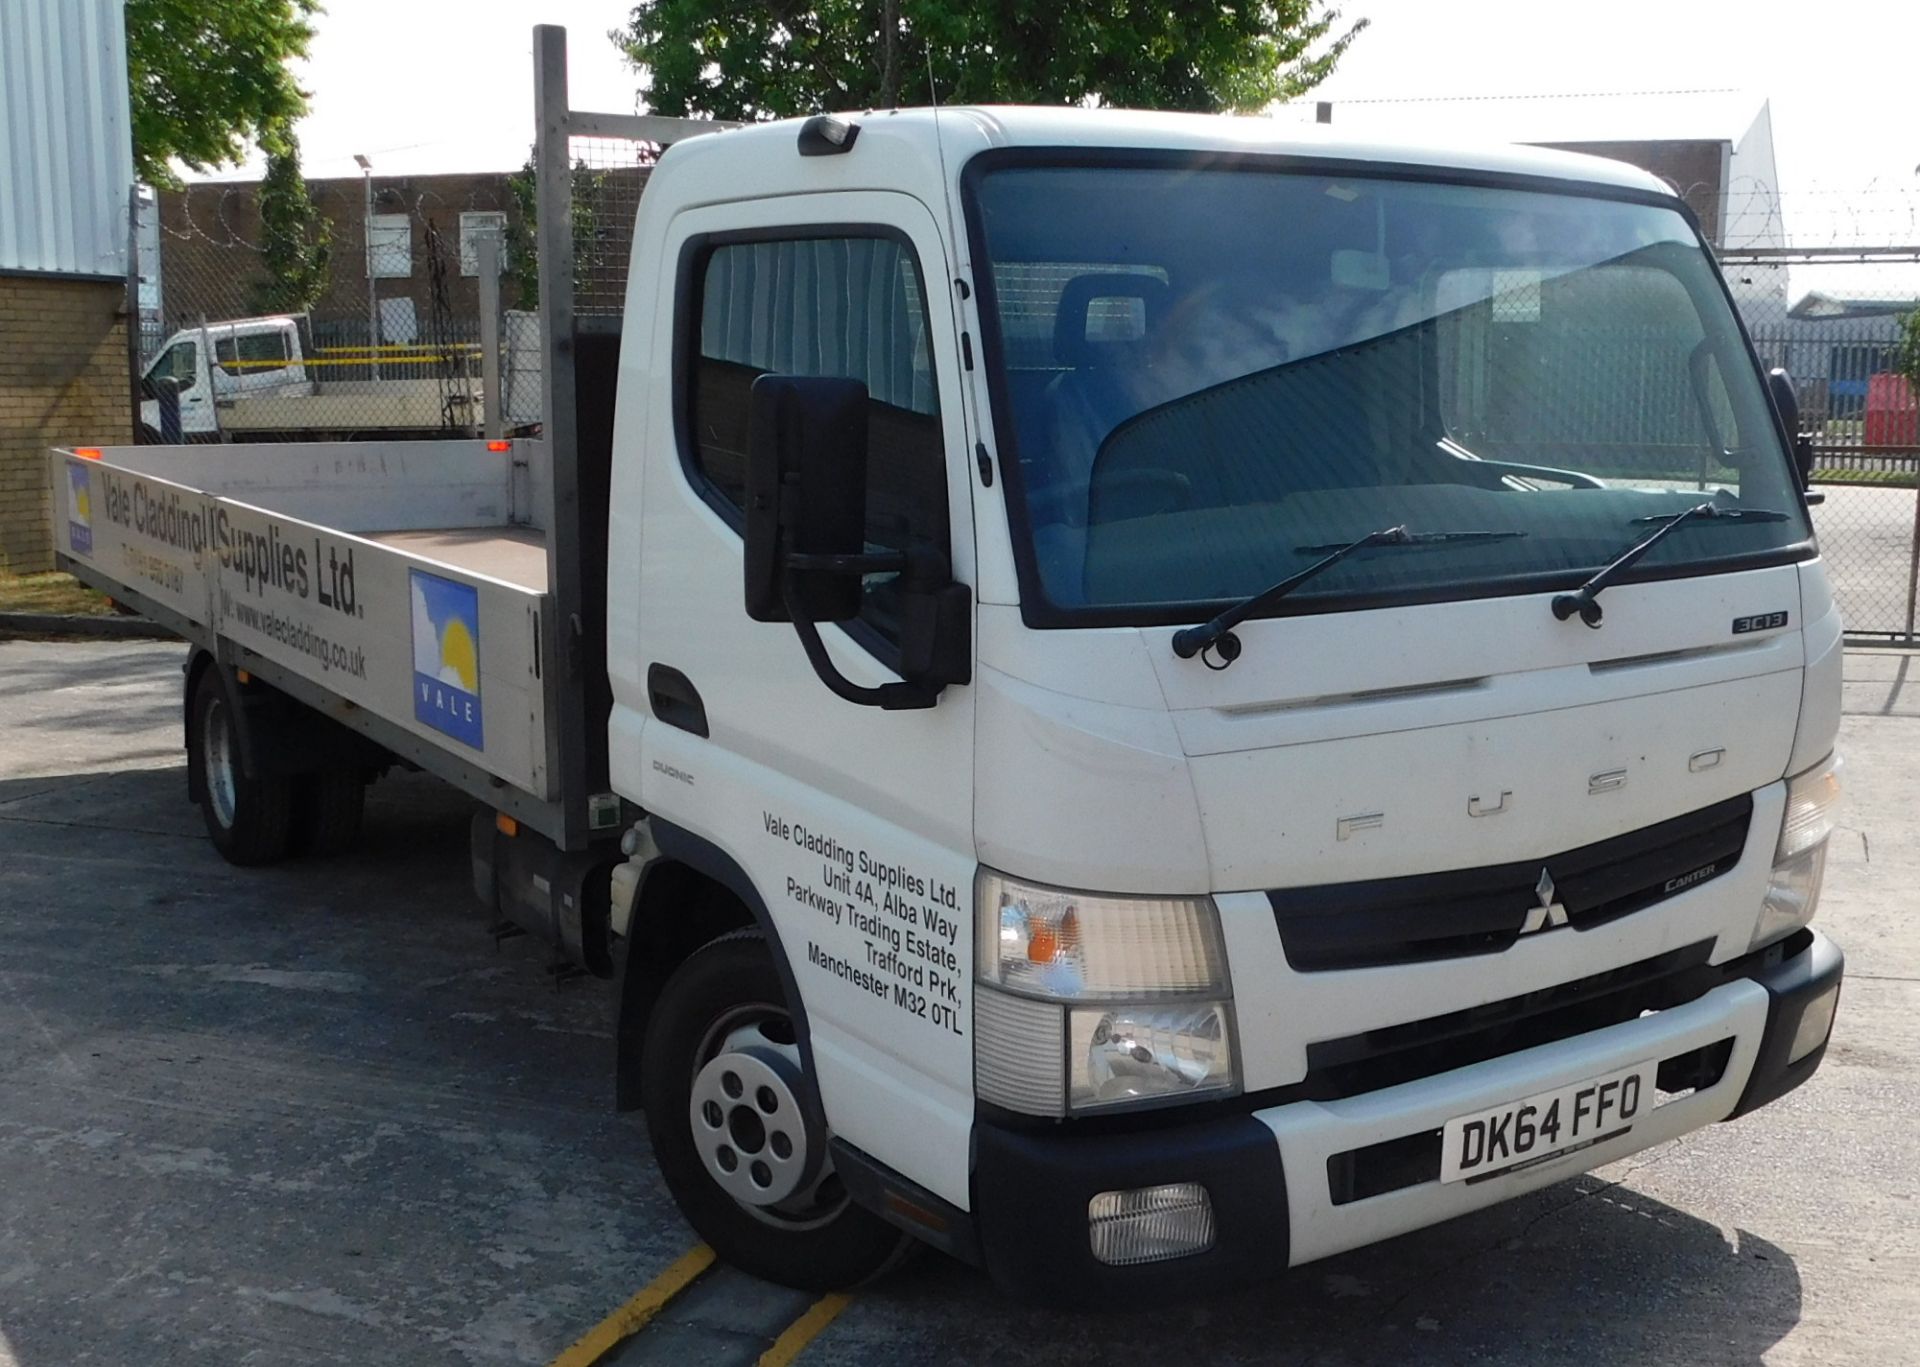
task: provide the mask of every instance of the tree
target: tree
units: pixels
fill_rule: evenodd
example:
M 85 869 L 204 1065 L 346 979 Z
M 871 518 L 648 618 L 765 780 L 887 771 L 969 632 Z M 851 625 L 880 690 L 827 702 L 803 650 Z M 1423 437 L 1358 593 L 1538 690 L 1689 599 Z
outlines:
M 170 163 L 176 159 L 197 172 L 242 160 L 248 144 L 290 124 L 306 109 L 306 99 L 286 63 L 305 55 L 314 30 L 308 20 L 321 9 L 317 0 L 125 0 L 125 15 L 135 171 L 140 181 L 165 187 L 179 184 Z
M 504 274 L 515 283 L 517 306 L 523 310 L 536 309 L 539 302 L 539 281 L 538 277 L 536 163 L 531 151 L 520 171 L 508 177 L 507 186 L 515 211 L 509 214 L 504 241 L 507 262 Z
M 1306 93 L 1328 76 L 1367 21 L 1343 27 L 1340 14 L 1320 0 L 1247 0 L 1243 3 L 1148 4 L 1093 0 L 777 0 L 639 0 L 626 27 L 608 35 L 645 76 L 648 105 L 661 114 L 755 120 L 813 112 L 927 102 L 929 71 L 940 101 L 1084 104 L 1196 111 L 1250 111 Z
M 1915 396 L 1920 398 L 1920 306 L 1901 318 L 1899 336 L 1896 342 L 1894 367 L 1908 382 Z
M 331 224 L 318 210 L 302 176 L 298 140 L 289 126 L 275 126 L 262 134 L 261 143 L 268 156 L 257 199 L 261 222 L 261 257 L 269 277 L 252 288 L 252 307 L 258 313 L 298 313 L 310 311 L 326 291 L 330 267 Z
M 611 264 L 624 280 L 628 239 L 624 234 L 631 229 L 640 168 L 650 167 L 658 158 L 660 147 L 650 143 L 639 143 L 634 168 L 599 169 L 578 158 L 571 169 L 570 204 L 576 290 L 597 274 L 603 277 Z M 513 209 L 508 218 L 504 241 L 506 256 L 505 276 L 514 283 L 517 306 L 528 311 L 539 304 L 539 245 L 536 153 L 530 152 L 521 169 L 506 179 Z M 616 254 L 617 260 L 609 263 L 608 252 Z

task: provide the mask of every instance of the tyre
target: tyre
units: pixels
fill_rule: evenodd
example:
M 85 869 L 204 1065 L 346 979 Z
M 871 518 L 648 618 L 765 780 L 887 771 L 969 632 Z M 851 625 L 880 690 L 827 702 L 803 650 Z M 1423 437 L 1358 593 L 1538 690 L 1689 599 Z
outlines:
M 291 827 L 292 783 L 285 776 L 247 776 L 241 763 L 238 719 L 215 666 L 204 670 L 196 684 L 192 702 L 196 757 L 203 778 L 202 815 L 211 841 L 227 862 L 244 866 L 271 863 L 287 854 Z
M 642 1098 L 657 1165 L 678 1205 L 697 1233 L 725 1260 L 767 1281 L 814 1292 L 846 1288 L 870 1279 L 896 1264 L 915 1246 L 912 1237 L 851 1201 L 826 1149 L 828 1133 L 814 1083 L 805 1071 L 792 1020 L 770 952 L 758 930 L 725 935 L 692 954 L 671 976 L 653 1010 L 642 1059 Z
M 367 784 L 358 770 L 325 770 L 299 776 L 292 781 L 292 804 L 289 853 L 322 857 L 336 856 L 348 850 L 356 839 L 362 823 Z

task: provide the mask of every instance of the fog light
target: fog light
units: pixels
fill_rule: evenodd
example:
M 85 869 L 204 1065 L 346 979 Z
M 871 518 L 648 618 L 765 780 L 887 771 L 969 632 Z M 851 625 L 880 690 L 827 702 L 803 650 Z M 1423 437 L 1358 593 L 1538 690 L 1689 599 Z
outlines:
M 1197 1183 L 1178 1183 L 1139 1189 L 1098 1193 L 1089 1202 L 1090 1245 L 1094 1256 L 1104 1264 L 1120 1266 L 1157 1262 L 1200 1253 L 1213 1246 L 1216 1231 L 1207 1188 Z
M 1829 1036 L 1837 1007 L 1840 985 L 1836 983 L 1813 1001 L 1802 1013 L 1789 1050 L 1788 1064 L 1798 1062 L 1824 1043 Z

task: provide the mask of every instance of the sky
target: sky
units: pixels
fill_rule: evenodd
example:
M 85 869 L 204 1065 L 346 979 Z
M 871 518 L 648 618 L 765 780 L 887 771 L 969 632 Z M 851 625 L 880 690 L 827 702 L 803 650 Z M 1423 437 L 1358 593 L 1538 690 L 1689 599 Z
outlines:
M 1639 135 L 1650 103 L 1633 92 L 1708 91 L 1701 99 L 1662 97 L 1674 109 L 1757 109 L 1770 99 L 1781 184 L 1790 204 L 1862 203 L 1864 193 L 1906 242 L 1920 236 L 1920 122 L 1910 98 L 1920 40 L 1920 5 L 1908 0 L 1824 0 L 1816 7 L 1765 0 L 1616 0 L 1607 6 L 1573 6 L 1551 0 L 1336 0 L 1347 16 L 1372 20 L 1333 77 L 1313 96 L 1333 101 L 1335 124 L 1365 122 L 1369 133 L 1402 126 L 1410 137 L 1470 125 L 1472 137 L 1535 138 L 1540 102 L 1518 97 L 1575 93 L 1607 96 L 1582 105 L 1590 137 L 1605 137 L 1616 123 Z M 605 35 L 629 13 L 621 0 L 326 0 L 309 58 L 298 71 L 312 106 L 300 129 L 309 176 L 355 175 L 354 153 L 365 153 L 380 174 L 511 169 L 523 162 L 532 136 L 531 25 L 540 21 L 569 29 L 571 94 L 574 107 L 633 112 L 640 82 Z M 1675 127 L 1674 136 L 1699 135 L 1699 128 Z

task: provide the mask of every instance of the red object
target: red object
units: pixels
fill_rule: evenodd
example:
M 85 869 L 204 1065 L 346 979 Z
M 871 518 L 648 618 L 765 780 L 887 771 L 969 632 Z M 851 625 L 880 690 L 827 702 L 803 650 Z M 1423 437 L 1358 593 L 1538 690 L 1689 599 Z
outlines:
M 1905 377 L 1887 372 L 1869 376 L 1863 440 L 1867 446 L 1908 446 L 1920 444 L 1920 410 L 1912 387 Z

